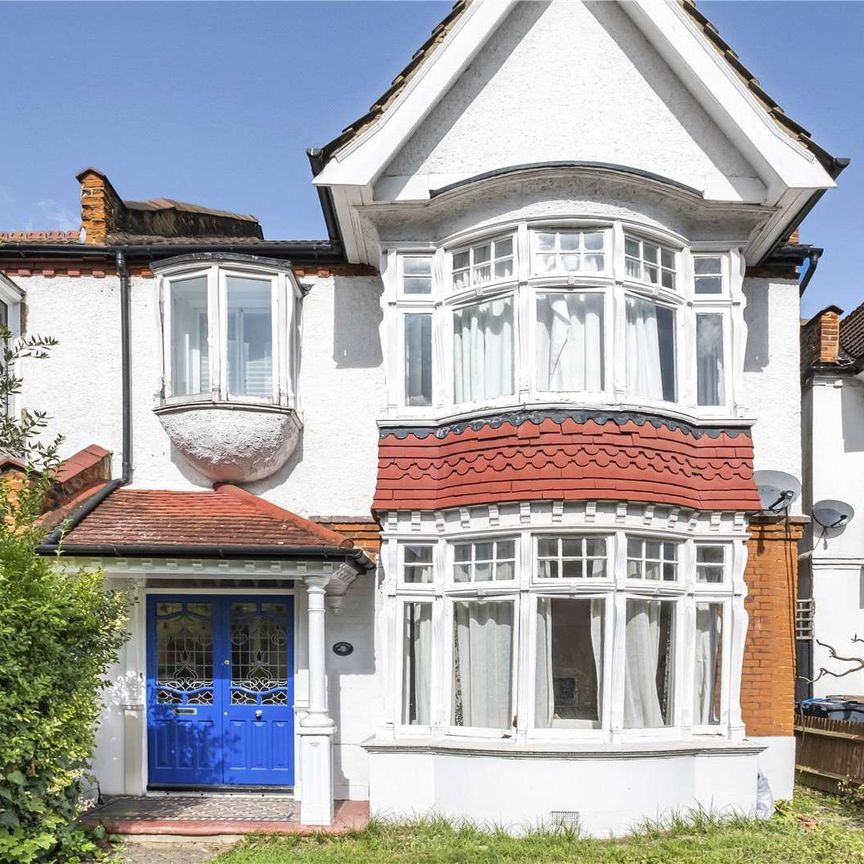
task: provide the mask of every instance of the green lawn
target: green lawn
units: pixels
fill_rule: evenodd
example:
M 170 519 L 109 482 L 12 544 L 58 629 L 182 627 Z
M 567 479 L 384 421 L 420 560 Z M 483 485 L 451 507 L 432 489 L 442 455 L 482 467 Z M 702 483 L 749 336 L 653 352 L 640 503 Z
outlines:
M 454 827 L 434 821 L 405 824 L 371 823 L 365 830 L 341 836 L 316 835 L 274 838 L 252 837 L 218 858 L 214 864 L 281 864 L 287 862 L 374 864 L 484 864 L 494 862 L 531 862 L 535 864 L 665 864 L 672 861 L 699 864 L 850 864 L 864 861 L 864 809 L 830 795 L 799 789 L 793 804 L 784 806 L 770 822 L 733 821 L 722 825 L 709 818 L 693 818 L 668 827 L 664 832 L 649 826 L 625 841 L 588 840 L 562 834 L 546 833 L 515 839 L 498 832 Z

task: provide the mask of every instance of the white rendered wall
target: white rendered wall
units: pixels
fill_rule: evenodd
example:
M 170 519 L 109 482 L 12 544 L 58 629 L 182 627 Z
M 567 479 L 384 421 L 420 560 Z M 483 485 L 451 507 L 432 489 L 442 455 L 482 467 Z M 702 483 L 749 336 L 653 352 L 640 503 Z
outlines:
M 812 594 L 814 601 L 814 634 L 816 639 L 833 647 L 842 656 L 864 658 L 864 644 L 851 642 L 854 635 L 864 638 L 864 450 L 864 385 L 858 377 L 821 374 L 814 380 L 805 398 L 806 411 L 805 442 L 809 483 L 808 500 L 813 503 L 826 499 L 837 499 L 852 505 L 856 514 L 842 531 L 823 531 L 816 523 L 811 526 L 808 543 L 802 543 L 802 549 L 812 549 Z M 840 678 L 825 676 L 813 684 L 814 696 L 841 694 L 864 696 L 864 672 L 858 671 Z M 842 672 L 855 665 L 831 660 L 828 649 L 814 643 L 814 673 L 823 667 L 835 672 Z
M 447 753 L 382 749 L 370 753 L 372 814 L 385 817 L 405 817 L 433 813 L 448 817 L 501 826 L 512 833 L 550 822 L 552 811 L 576 812 L 583 831 L 592 836 L 624 835 L 646 820 L 685 813 L 700 807 L 715 813 L 751 813 L 755 806 L 757 778 L 757 752 L 710 752 L 681 754 L 604 755 L 539 753 L 518 755 L 460 752 L 456 744 Z
M 795 779 L 795 738 L 791 736 L 748 737 L 748 742 L 765 748 L 759 755 L 757 761 L 759 771 L 764 775 L 770 787 L 774 800 L 791 800 L 793 796 Z
M 654 172 L 724 200 L 761 200 L 765 190 L 752 168 L 717 127 L 616 3 L 555 0 L 518 4 L 458 80 L 388 166 L 376 190 L 377 200 L 425 196 L 409 190 L 435 189 L 461 178 L 507 166 L 562 160 L 599 161 Z
M 798 286 L 794 281 L 785 282 L 763 279 L 745 278 L 744 283 L 745 306 L 744 317 L 748 332 L 744 354 L 744 413 L 756 419 L 752 429 L 755 470 L 771 469 L 787 472 L 800 479 L 802 474 L 800 428 L 801 420 L 799 349 L 799 329 L 800 313 Z M 800 500 L 793 509 L 800 513 Z
M 303 278 L 312 288 L 303 302 L 302 361 L 299 388 L 304 427 L 300 444 L 288 464 L 273 476 L 250 487 L 251 491 L 302 515 L 369 516 L 377 469 L 377 417 L 381 410 L 384 386 L 380 337 L 380 281 L 376 277 Z M 20 402 L 24 407 L 48 410 L 52 429 L 65 435 L 62 455 L 69 455 L 94 442 L 114 452 L 114 473 L 119 476 L 121 423 L 119 288 L 117 276 L 69 278 L 17 277 L 15 281 L 27 294 L 27 332 L 55 336 L 60 342 L 48 361 L 25 361 L 22 370 L 25 384 Z M 133 487 L 207 489 L 210 485 L 173 449 L 153 409 L 161 378 L 161 340 L 155 279 L 132 279 Z

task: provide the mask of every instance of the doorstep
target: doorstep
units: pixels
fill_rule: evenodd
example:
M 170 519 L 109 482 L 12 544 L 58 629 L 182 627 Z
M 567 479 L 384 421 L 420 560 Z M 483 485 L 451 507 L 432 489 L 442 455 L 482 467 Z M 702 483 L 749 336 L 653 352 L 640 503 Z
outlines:
M 342 833 L 363 828 L 369 820 L 369 801 L 335 801 L 334 822 L 329 826 L 302 826 L 299 821 L 299 802 L 281 797 L 178 796 L 166 796 L 106 796 L 104 803 L 86 812 L 82 821 L 91 826 L 101 825 L 110 834 L 128 835 L 204 837 L 255 833 L 284 834 Z

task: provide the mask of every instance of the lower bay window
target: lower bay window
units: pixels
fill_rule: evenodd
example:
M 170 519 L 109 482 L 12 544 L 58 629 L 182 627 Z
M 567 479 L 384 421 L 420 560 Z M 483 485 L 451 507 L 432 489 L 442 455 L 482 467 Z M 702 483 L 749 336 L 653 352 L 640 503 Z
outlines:
M 397 724 L 414 735 L 447 734 L 507 738 L 517 735 L 602 738 L 612 735 L 670 738 L 679 735 L 683 726 L 698 735 L 727 733 L 733 593 L 731 571 L 735 543 L 599 530 L 593 532 L 521 533 L 471 540 L 395 541 L 400 572 L 395 582 L 401 658 Z

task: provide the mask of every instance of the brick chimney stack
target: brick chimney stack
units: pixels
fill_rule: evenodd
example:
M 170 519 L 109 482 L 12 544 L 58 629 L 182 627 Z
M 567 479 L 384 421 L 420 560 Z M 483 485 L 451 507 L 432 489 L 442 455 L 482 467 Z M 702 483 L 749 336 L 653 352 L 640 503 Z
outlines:
M 839 356 L 840 342 L 840 319 L 843 311 L 835 306 L 830 306 L 815 315 L 801 327 L 801 355 L 802 371 L 818 364 L 833 364 L 837 362 Z
M 118 224 L 123 207 L 122 201 L 108 180 L 105 174 L 93 168 L 86 168 L 77 175 L 81 190 L 81 226 L 84 243 L 91 245 L 104 245 L 108 237 Z

